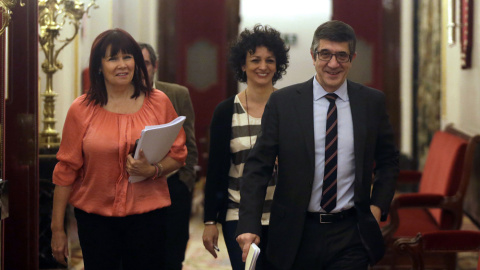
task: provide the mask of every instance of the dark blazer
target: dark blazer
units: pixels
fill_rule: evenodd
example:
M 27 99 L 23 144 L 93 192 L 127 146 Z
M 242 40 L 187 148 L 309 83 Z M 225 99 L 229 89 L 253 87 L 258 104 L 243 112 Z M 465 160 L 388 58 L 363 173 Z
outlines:
M 210 138 L 208 166 L 206 179 L 205 192 L 204 221 L 215 221 L 224 223 L 228 204 L 228 190 L 229 172 L 232 156 L 230 149 L 230 143 L 232 135 L 232 120 L 235 96 L 233 96 L 218 104 L 214 111 L 210 126 Z
M 176 111 L 179 116 L 187 116 L 183 126 L 186 136 L 186 145 L 188 153 L 185 163 L 185 165 L 178 170 L 179 178 L 188 188 L 191 193 L 195 184 L 196 175 L 195 166 L 198 162 L 198 152 L 196 144 L 194 122 L 195 124 L 195 116 L 191 99 L 187 88 L 183 86 L 176 84 L 158 81 L 155 81 L 155 88 L 165 93 L 172 103 Z
M 237 229 L 237 234 L 250 233 L 261 235 L 261 218 L 263 203 L 268 182 L 277 154 L 278 156 L 278 180 L 271 211 L 267 257 L 278 269 L 290 269 L 294 261 L 301 240 L 314 177 L 315 158 L 313 112 L 313 78 L 306 82 L 284 88 L 272 94 L 266 106 L 262 119 L 262 132 L 248 158 L 244 170 L 244 182 L 241 189 L 240 218 Z M 394 194 L 395 184 L 398 173 L 398 152 L 394 144 L 393 131 L 388 119 L 385 108 L 385 98 L 382 92 L 347 80 L 347 87 L 353 120 L 355 165 L 354 204 L 357 211 L 358 227 L 372 264 L 378 261 L 384 255 L 384 241 L 379 227 L 370 210 L 371 203 L 381 208 L 382 220 L 385 220 Z

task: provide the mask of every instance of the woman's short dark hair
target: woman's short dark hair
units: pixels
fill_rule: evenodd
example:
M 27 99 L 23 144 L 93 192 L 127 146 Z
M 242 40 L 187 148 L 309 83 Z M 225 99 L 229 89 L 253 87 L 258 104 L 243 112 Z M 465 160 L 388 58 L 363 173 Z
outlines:
M 272 83 L 275 84 L 277 80 L 281 79 L 284 74 L 286 74 L 286 70 L 288 66 L 288 53 L 289 49 L 282 39 L 278 31 L 268 25 L 264 26 L 257 24 L 252 30 L 246 29 L 242 32 L 240 34 L 238 38 L 233 44 L 230 49 L 229 62 L 235 76 L 235 79 L 240 82 L 246 82 L 247 78 L 242 68 L 246 63 L 246 59 L 247 53 L 255 53 L 257 47 L 261 46 L 265 47 L 274 54 L 276 61 L 276 71 L 272 79 Z
M 106 105 L 108 101 L 108 97 L 105 84 L 103 73 L 101 72 L 102 58 L 104 58 L 108 47 L 111 46 L 110 52 L 110 56 L 113 56 L 120 52 L 127 54 L 132 54 L 135 62 L 135 69 L 132 83 L 134 86 L 134 92 L 131 98 L 136 98 L 140 95 L 141 91 L 147 95 L 152 91 L 152 87 L 149 87 L 150 83 L 142 52 L 138 44 L 130 34 L 124 30 L 117 28 L 105 31 L 97 36 L 92 45 L 90 56 L 89 69 L 89 73 L 91 86 L 86 95 L 87 105 L 91 102 L 95 104 Z

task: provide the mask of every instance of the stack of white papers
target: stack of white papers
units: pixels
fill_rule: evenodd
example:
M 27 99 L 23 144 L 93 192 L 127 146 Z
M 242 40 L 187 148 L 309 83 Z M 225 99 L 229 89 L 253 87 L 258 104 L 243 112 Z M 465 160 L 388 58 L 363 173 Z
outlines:
M 249 251 L 246 260 L 245 266 L 245 270 L 255 270 L 256 262 L 260 253 L 260 248 L 254 243 L 252 243 L 249 249 Z
M 134 154 L 134 159 L 138 159 L 140 150 L 142 149 L 149 163 L 153 164 L 159 162 L 166 156 L 177 136 L 186 118 L 185 116 L 180 116 L 170 122 L 165 124 L 152 126 L 147 126 L 143 129 Z M 141 176 L 129 176 L 129 182 L 133 183 L 141 181 L 147 178 Z

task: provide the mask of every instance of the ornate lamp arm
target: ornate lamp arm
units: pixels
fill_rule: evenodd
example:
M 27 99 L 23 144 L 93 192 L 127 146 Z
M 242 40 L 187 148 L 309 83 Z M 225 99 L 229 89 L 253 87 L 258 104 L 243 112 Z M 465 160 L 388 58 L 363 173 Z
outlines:
M 44 128 L 40 135 L 40 145 L 47 148 L 58 147 L 60 141 L 58 137 L 58 133 L 55 129 L 55 99 L 57 95 L 53 90 L 52 78 L 54 73 L 58 70 L 64 67 L 57 59 L 60 52 L 72 41 L 78 33 L 81 21 L 84 15 L 88 13 L 91 8 L 99 8 L 94 0 L 90 2 L 86 9 L 84 9 L 84 4 L 75 0 L 39 0 L 38 4 L 39 10 L 39 23 L 40 27 L 39 40 L 41 47 L 45 54 L 45 59 L 41 66 L 46 75 L 46 86 L 45 93 L 41 95 L 44 97 L 44 108 L 43 112 L 44 118 Z M 60 32 L 67 23 L 73 26 L 73 34 L 65 39 L 60 39 Z M 61 46 L 55 50 L 55 42 Z

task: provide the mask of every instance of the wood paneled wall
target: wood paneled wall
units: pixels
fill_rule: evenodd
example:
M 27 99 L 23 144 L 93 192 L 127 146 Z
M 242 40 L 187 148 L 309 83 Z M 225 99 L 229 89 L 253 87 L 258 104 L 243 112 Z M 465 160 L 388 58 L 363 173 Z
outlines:
M 5 104 L 5 177 L 9 182 L 9 217 L 4 220 L 4 269 L 27 270 L 38 269 L 38 224 L 39 220 L 38 201 L 39 192 L 38 185 L 38 129 L 37 125 L 38 109 L 38 36 L 37 1 L 24 1 L 26 5 L 22 7 L 18 5 L 13 9 L 12 18 L 9 28 L 9 39 L 8 92 L 9 96 Z

